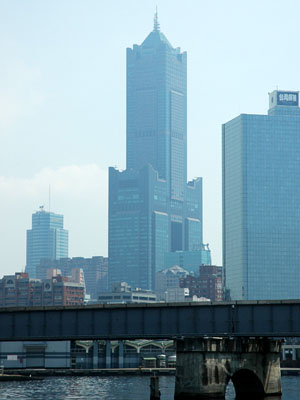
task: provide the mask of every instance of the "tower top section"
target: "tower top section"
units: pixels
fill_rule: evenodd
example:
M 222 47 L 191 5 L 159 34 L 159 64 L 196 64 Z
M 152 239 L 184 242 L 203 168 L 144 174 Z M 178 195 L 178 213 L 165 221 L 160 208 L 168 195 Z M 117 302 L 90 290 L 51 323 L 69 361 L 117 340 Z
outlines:
M 158 20 L 158 15 L 157 8 L 156 6 L 156 11 L 154 15 L 153 24 L 153 29 L 143 42 L 141 46 L 144 48 L 156 48 L 162 44 L 166 45 L 168 48 L 173 49 L 172 45 L 170 43 L 166 37 L 160 30 L 160 24 Z

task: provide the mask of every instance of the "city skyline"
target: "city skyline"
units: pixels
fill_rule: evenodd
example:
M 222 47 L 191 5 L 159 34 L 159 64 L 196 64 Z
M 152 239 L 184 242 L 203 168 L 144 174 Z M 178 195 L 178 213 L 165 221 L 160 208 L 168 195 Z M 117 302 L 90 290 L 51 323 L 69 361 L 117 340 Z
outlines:
M 126 3 L 119 1 L 117 13 L 114 5 L 101 5 L 94 1 L 65 1 L 40 4 L 36 1 L 30 1 L 25 5 L 15 1 L 1 4 L 0 45 L 3 56 L 0 81 L 1 97 L 0 195 L 2 251 L 4 263 L 1 273 L 5 274 L 25 268 L 25 231 L 29 225 L 32 212 L 42 203 L 48 208 L 48 189 L 50 183 L 52 193 L 51 210 L 65 215 L 65 222 L 70 232 L 70 256 L 107 255 L 107 166 L 112 165 L 125 168 L 125 48 L 136 42 L 140 43 L 152 27 L 152 18 L 157 2 L 160 22 L 168 38 L 188 52 L 188 180 L 201 175 L 204 180 L 204 238 L 210 245 L 214 264 L 221 264 L 221 124 L 242 112 L 263 113 L 266 108 L 265 93 L 276 88 L 298 90 L 300 56 L 292 50 L 296 47 L 298 5 L 296 1 L 289 1 L 282 7 L 280 1 L 252 2 L 241 5 L 234 1 L 224 4 L 220 1 L 214 6 L 192 1 L 183 7 L 180 1 L 140 2 L 131 0 Z M 116 142 L 115 153 L 110 151 Z M 276 41 L 268 40 L 276 34 Z M 110 96 L 113 91 L 119 96 Z

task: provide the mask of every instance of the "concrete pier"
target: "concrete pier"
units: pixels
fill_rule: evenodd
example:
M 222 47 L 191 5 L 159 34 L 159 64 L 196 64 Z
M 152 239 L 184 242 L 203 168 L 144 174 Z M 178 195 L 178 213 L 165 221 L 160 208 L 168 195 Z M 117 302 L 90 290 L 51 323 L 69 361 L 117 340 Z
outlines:
M 150 400 L 160 400 L 160 394 L 159 381 L 159 377 L 157 376 L 151 376 L 150 379 Z
M 125 341 L 121 340 L 119 342 L 119 361 L 118 359 L 119 368 L 123 368 L 124 364 L 124 342 Z
M 237 398 L 241 396 L 256 399 L 269 395 L 281 395 L 280 357 L 281 341 L 264 338 L 195 338 L 192 339 L 177 340 L 177 362 L 175 392 L 175 400 L 179 400 L 217 398 L 224 399 L 227 384 L 231 378 L 234 385 Z
M 95 340 L 93 342 L 93 368 L 96 369 L 98 368 L 98 342 L 99 341 Z

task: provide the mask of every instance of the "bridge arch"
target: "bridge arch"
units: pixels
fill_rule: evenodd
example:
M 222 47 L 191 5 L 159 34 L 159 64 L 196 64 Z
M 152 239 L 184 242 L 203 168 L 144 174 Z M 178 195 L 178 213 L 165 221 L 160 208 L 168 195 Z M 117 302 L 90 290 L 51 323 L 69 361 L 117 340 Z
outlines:
M 261 380 L 253 370 L 247 369 L 239 369 L 230 377 L 233 383 L 236 394 L 236 399 L 242 398 L 243 399 L 258 399 L 264 396 L 264 392 L 265 393 L 263 384 Z
M 256 400 L 268 396 L 281 394 L 280 357 L 279 358 L 280 342 L 272 339 L 247 337 L 223 338 L 186 338 L 177 340 L 177 363 L 175 389 L 175 399 L 179 400 L 211 398 L 223 398 L 226 394 L 226 387 L 231 390 L 227 382 L 232 381 L 237 399 L 246 399 Z

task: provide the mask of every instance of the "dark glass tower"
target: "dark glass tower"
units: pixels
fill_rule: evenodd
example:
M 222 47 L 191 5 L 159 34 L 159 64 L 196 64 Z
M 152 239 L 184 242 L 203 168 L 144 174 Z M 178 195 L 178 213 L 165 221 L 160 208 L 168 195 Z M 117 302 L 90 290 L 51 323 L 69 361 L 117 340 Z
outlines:
M 135 287 L 146 289 L 154 289 L 154 273 L 164 268 L 164 254 L 169 251 L 199 249 L 202 245 L 202 179 L 198 178 L 187 184 L 187 111 L 186 52 L 181 52 L 179 48 L 174 49 L 159 28 L 156 13 L 154 21 L 154 28 L 141 45 L 135 45 L 127 50 L 127 169 L 122 172 L 110 167 L 109 176 L 109 277 L 110 283 L 123 280 Z

